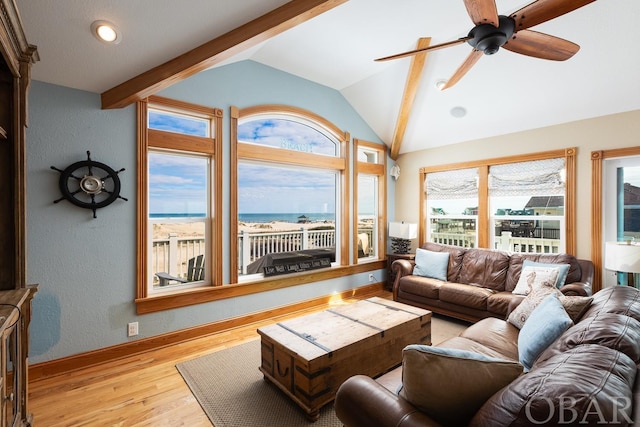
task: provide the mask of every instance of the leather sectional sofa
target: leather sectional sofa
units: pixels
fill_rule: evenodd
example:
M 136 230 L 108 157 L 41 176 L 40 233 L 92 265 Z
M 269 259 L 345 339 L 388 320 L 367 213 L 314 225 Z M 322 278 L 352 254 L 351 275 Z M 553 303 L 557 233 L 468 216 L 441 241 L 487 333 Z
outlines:
M 627 425 L 640 423 L 640 381 L 637 377 L 637 369 L 640 362 L 640 291 L 632 287 L 614 286 L 597 292 L 583 314 L 539 355 L 528 372 L 520 374 L 479 404 L 467 422 L 454 425 L 490 426 L 571 425 Z M 403 365 L 387 373 L 375 380 L 363 375 L 351 377 L 339 388 L 334 405 L 337 416 L 346 427 L 393 426 L 399 427 L 453 425 L 440 422 L 402 397 L 398 392 L 400 386 L 409 374 Z M 437 348 L 467 350 L 490 357 L 518 361 L 519 335 L 525 333 L 507 321 L 489 317 L 469 327 L 458 336 L 437 344 Z M 452 379 L 432 386 L 453 390 L 455 396 L 473 385 L 471 379 L 457 383 Z M 427 381 L 436 381 L 436 375 L 431 364 L 424 368 Z M 459 403 L 452 412 L 465 410 L 468 401 Z M 439 392 L 431 391 L 427 398 Z
M 509 253 L 496 250 L 473 248 L 464 248 L 427 242 L 421 248 L 433 252 L 447 252 L 449 255 L 445 281 L 413 274 L 415 263 L 407 260 L 396 260 L 391 264 L 396 276 L 393 288 L 393 300 L 420 307 L 442 314 L 473 322 L 488 317 L 504 319 L 512 300 L 523 298 L 512 293 L 518 282 L 524 261 L 527 260 L 542 263 L 570 265 L 564 286 L 560 289 L 563 294 L 568 295 L 586 296 L 591 294 L 591 285 L 593 278 L 593 263 L 589 260 L 582 260 L 567 254 L 539 254 Z

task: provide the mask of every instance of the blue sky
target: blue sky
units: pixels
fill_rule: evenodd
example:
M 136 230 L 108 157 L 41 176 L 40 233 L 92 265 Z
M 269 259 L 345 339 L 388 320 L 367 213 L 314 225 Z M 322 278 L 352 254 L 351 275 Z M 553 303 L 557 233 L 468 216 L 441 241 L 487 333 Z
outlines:
M 238 200 L 240 213 L 335 213 L 336 174 L 330 171 L 321 171 L 299 168 L 271 167 L 265 164 L 243 162 L 239 167 L 239 189 Z M 204 158 L 171 154 L 150 153 L 149 158 L 149 180 L 150 184 L 149 213 L 206 213 L 207 162 Z M 310 126 L 284 119 L 272 120 L 260 119 L 239 125 L 239 137 L 241 141 L 324 155 L 334 155 L 336 146 L 330 139 Z M 150 128 L 184 133 L 192 135 L 203 135 L 202 122 L 168 114 L 150 114 Z
M 149 153 L 149 213 L 186 213 L 197 214 L 206 213 L 207 197 L 206 187 L 208 170 L 206 158 L 160 153 Z

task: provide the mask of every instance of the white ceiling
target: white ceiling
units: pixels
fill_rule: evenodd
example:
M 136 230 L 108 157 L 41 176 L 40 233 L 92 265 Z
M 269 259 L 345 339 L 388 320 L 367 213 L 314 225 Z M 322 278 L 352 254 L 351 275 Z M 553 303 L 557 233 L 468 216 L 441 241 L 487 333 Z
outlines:
M 556 62 L 532 58 L 503 50 L 492 56 L 486 56 L 453 88 L 441 92 L 434 88 L 435 81 L 449 78 L 472 49 L 466 44 L 428 53 L 423 79 L 401 148 L 401 153 L 604 115 L 640 109 L 640 53 L 633 46 L 640 37 L 640 0 L 599 0 L 575 11 L 533 28 L 574 42 L 582 47 L 569 61 Z M 288 2 L 284 0 L 82 0 L 62 0 L 50 1 L 16 0 L 29 42 L 38 46 L 41 61 L 34 65 L 32 75 L 35 80 L 101 93 Z M 432 44 L 443 43 L 466 35 L 473 25 L 461 0 L 351 0 L 346 3 L 238 55 L 227 62 L 250 59 L 333 88 L 339 91 L 387 145 L 391 143 L 410 62 L 410 58 L 374 63 L 375 58 L 413 49 L 419 37 L 432 37 Z M 119 45 L 104 45 L 90 34 L 90 24 L 97 19 L 112 21 L 124 34 Z M 496 0 L 498 12 L 506 16 L 527 4 L 529 0 Z M 464 118 L 454 118 L 449 111 L 459 105 L 468 111 Z

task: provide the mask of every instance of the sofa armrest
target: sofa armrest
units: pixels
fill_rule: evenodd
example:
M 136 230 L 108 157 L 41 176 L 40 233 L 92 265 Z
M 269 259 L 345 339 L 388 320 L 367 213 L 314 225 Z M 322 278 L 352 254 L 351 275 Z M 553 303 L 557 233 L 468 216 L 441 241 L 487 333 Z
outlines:
M 334 408 L 337 416 L 346 427 L 395 426 L 401 427 L 424 426 L 441 426 L 435 421 L 405 400 L 385 388 L 370 377 L 362 375 L 356 375 L 346 380 L 338 389 L 334 403 Z
M 401 277 L 409 275 L 412 275 L 415 264 L 416 263 L 409 260 L 401 259 L 397 259 L 391 264 L 392 271 L 396 274 L 393 286 L 393 299 L 397 300 L 398 285 Z
M 591 296 L 592 294 L 590 283 L 578 282 L 573 282 L 575 283 L 566 284 L 559 289 L 564 295 L 571 296 Z
M 592 286 L 594 275 L 594 266 L 592 261 L 583 259 L 577 259 L 581 269 L 581 279 L 577 282 L 569 283 L 562 287 L 561 290 L 565 295 L 590 296 L 592 295 Z

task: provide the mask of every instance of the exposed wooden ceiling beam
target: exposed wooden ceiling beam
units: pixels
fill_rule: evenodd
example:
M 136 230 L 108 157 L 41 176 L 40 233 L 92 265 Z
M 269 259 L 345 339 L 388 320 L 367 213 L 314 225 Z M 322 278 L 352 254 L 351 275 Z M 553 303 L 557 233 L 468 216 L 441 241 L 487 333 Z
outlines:
M 390 152 L 390 156 L 393 160 L 397 159 L 411 113 L 416 95 L 420 82 L 427 54 L 427 52 L 423 52 L 417 54 L 412 57 L 407 79 L 395 129 Z M 426 38 L 419 38 L 416 49 L 426 48 L 430 45 L 431 37 Z
M 149 70 L 125 82 L 106 91 L 101 94 L 102 109 L 106 109 L 123 107 L 154 94 L 167 87 L 215 65 L 230 57 L 348 1 L 349 0 L 293 0 L 255 19 L 163 64 Z

